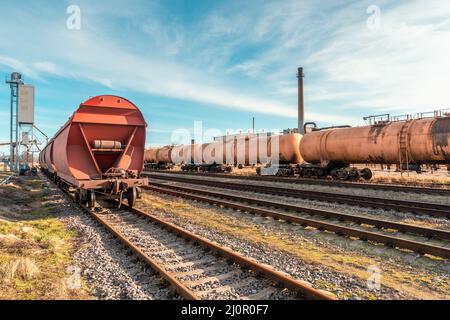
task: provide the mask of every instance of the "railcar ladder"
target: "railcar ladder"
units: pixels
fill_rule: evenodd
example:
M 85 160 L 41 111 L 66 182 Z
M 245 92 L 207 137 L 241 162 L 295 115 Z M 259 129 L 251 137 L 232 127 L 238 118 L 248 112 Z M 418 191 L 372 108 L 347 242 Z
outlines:
M 409 143 L 408 144 L 409 136 L 409 128 L 412 122 L 412 120 L 406 120 L 405 123 L 402 127 L 399 134 L 399 164 L 400 168 L 401 176 L 403 176 L 403 163 L 407 163 L 406 164 L 407 175 L 409 176 Z

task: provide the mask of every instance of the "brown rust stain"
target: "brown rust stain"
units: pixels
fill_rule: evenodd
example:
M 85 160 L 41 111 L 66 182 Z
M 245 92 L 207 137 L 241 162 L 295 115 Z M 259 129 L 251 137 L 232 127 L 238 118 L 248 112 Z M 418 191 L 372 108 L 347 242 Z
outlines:
M 450 118 L 437 118 L 431 126 L 430 132 L 432 141 L 433 150 L 434 154 L 439 155 L 439 154 L 443 155 L 446 160 L 450 160 L 450 154 L 444 150 L 446 149 L 448 150 L 449 145 L 448 140 L 449 142 L 450 130 Z
M 381 135 L 382 135 L 383 131 L 386 126 L 381 124 L 379 125 L 372 125 L 369 131 L 369 134 L 368 139 L 371 143 L 373 140 L 373 143 L 377 144 L 378 137 Z
M 385 157 L 384 154 L 380 154 L 382 155 L 376 156 L 368 155 L 367 160 L 365 160 L 369 163 L 386 163 Z

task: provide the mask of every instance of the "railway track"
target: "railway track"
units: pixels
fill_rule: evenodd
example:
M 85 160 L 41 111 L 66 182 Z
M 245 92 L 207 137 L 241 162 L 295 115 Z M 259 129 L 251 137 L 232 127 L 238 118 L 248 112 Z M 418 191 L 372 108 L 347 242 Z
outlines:
M 182 176 L 180 177 L 152 173 L 147 176 L 168 181 L 172 181 L 229 189 L 292 197 L 329 202 L 333 202 L 355 206 L 393 210 L 404 212 L 409 212 L 421 215 L 429 215 L 439 217 L 450 218 L 450 206 L 426 202 L 408 201 L 373 197 L 315 191 L 310 191 L 279 187 L 275 187 L 222 181 L 217 180 L 215 181 Z
M 355 237 L 390 246 L 445 258 L 450 258 L 450 250 L 447 245 L 430 244 L 428 238 L 433 237 L 447 242 L 450 238 L 450 232 L 442 230 L 421 227 L 363 216 L 345 214 L 333 211 L 313 209 L 279 202 L 263 200 L 246 196 L 239 196 L 228 193 L 194 188 L 190 186 L 182 186 L 156 182 L 152 179 L 149 186 L 144 189 L 225 207 L 250 213 L 298 224 L 332 232 L 350 237 Z M 400 232 L 421 236 L 421 241 L 407 239 L 394 234 L 388 230 L 396 230 Z M 333 223 L 325 220 L 330 218 L 359 224 L 359 228 L 348 226 L 341 223 Z
M 223 247 L 173 224 L 138 209 L 131 208 L 124 204 L 117 210 L 117 201 L 112 201 L 108 207 L 103 205 L 92 210 L 81 203 L 81 208 L 109 231 L 137 256 L 160 274 L 181 297 L 191 300 L 212 299 L 291 299 L 297 297 L 308 299 L 320 299 L 329 300 L 335 298 L 331 293 L 321 290 L 314 289 L 309 283 L 294 279 L 285 273 L 275 270 L 271 267 L 257 262 L 227 248 Z M 65 191 L 74 202 L 74 195 Z
M 251 176 L 235 175 L 219 173 L 201 173 L 177 171 L 151 170 L 145 170 L 142 175 L 150 173 L 159 173 L 163 172 L 173 174 L 189 176 L 221 177 L 229 179 L 262 181 L 299 184 L 315 185 L 335 187 L 354 188 L 380 190 L 384 191 L 407 192 L 441 195 L 445 195 L 450 196 L 450 189 L 435 187 L 429 187 L 409 186 L 394 184 L 368 183 L 360 182 L 352 182 L 329 180 L 309 179 L 305 178 L 289 177 L 263 176 Z

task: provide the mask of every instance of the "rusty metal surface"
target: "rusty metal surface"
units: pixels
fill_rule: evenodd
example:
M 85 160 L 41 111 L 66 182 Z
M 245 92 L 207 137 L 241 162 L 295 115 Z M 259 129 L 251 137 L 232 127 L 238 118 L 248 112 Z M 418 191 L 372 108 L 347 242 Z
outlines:
M 270 161 L 269 157 L 274 159 L 278 158 L 280 163 L 292 163 L 294 164 L 303 162 L 300 152 L 300 143 L 303 135 L 293 133 L 277 135 L 268 136 L 252 134 L 242 135 L 242 139 L 235 138 L 222 141 L 215 141 L 210 143 L 146 149 L 144 157 L 144 162 L 159 163 L 173 163 L 177 164 L 184 163 L 203 163 L 210 164 L 214 163 L 221 164 L 238 164 L 249 165 L 259 163 L 266 163 Z M 279 154 L 271 154 L 271 150 L 277 151 Z
M 163 148 L 158 148 L 156 151 L 156 155 L 155 155 L 157 164 L 158 163 L 169 163 L 171 158 L 170 154 L 171 152 L 172 147 L 165 147 Z
M 112 169 L 118 169 L 126 171 L 133 177 L 139 176 L 143 166 L 146 123 L 139 109 L 132 103 L 124 98 L 108 95 L 92 97 L 81 104 L 71 117 L 55 135 L 50 144 L 42 151 L 41 166 L 51 172 L 50 166 L 54 168 L 55 173 L 61 178 L 77 186 L 77 181 L 86 180 L 100 180 Z M 103 141 L 108 149 L 104 149 L 99 141 Z
M 94 140 L 92 144 L 92 147 L 95 149 L 121 149 L 122 147 L 122 145 L 120 141 L 104 140 Z
M 221 141 L 200 145 L 174 147 L 176 155 L 181 155 L 185 163 L 210 163 L 239 164 L 248 165 L 258 163 L 267 163 L 267 159 L 259 159 L 261 154 L 270 149 L 275 140 L 279 138 L 279 157 L 280 163 L 302 163 L 303 161 L 325 165 L 331 162 L 338 163 L 374 163 L 387 164 L 410 163 L 442 164 L 450 163 L 450 117 L 435 117 L 403 121 L 391 122 L 352 128 L 336 128 L 310 132 L 302 136 L 294 133 L 265 137 L 261 137 L 249 134 L 243 136 L 241 140 L 235 138 Z M 147 152 L 144 161 L 166 163 L 181 163 L 172 159 L 170 151 L 173 147 L 163 147 Z M 202 152 L 208 148 L 206 160 Z M 185 155 L 191 152 L 191 157 Z
M 450 258 L 450 249 L 415 241 L 408 240 L 397 237 L 385 235 L 369 231 L 365 231 L 353 228 L 302 217 L 283 214 L 267 209 L 243 204 L 241 203 L 256 204 L 267 207 L 284 207 L 284 204 L 245 197 L 241 197 L 224 193 L 213 192 L 152 182 L 145 189 L 205 202 L 247 212 L 290 222 L 297 223 L 303 226 L 310 226 L 321 230 L 325 230 L 333 232 L 339 235 L 345 235 L 351 237 L 357 237 L 363 240 L 370 240 L 390 246 L 406 249 L 421 253 L 425 253 L 444 258 Z M 317 215 L 318 210 L 308 209 L 312 215 L 314 210 Z M 203 194 L 207 196 L 200 196 L 195 194 Z M 333 215 L 330 211 L 327 215 Z
M 409 212 L 421 215 L 429 215 L 441 217 L 450 218 L 450 206 L 425 202 L 409 201 L 381 198 L 364 196 L 330 193 L 319 191 L 309 191 L 295 189 L 276 187 L 251 185 L 243 183 L 234 183 L 219 181 L 215 181 L 183 177 L 177 177 L 165 175 L 151 174 L 150 177 L 164 180 L 175 181 L 194 184 L 213 186 L 232 189 L 285 196 L 324 201 L 341 203 L 356 206 L 394 210 L 405 212 Z
M 42 154 L 42 158 L 41 167 L 42 167 L 53 173 L 55 170 L 55 169 L 52 158 L 53 156 L 53 151 L 52 153 L 53 147 L 53 140 L 51 140 L 41 153 Z
M 404 152 L 408 153 L 408 161 L 414 163 L 450 163 L 450 150 L 449 146 L 450 136 L 450 116 L 441 118 L 428 118 L 386 123 L 359 127 L 334 129 L 312 132 L 304 135 L 300 148 L 300 152 L 306 162 L 326 164 L 330 162 L 359 163 L 380 163 L 393 164 L 403 162 L 400 158 Z
M 157 149 L 153 148 L 147 148 L 149 149 L 145 149 L 144 156 L 145 162 L 148 162 L 157 163 L 156 154 Z
M 85 189 L 106 189 L 108 190 L 112 188 L 117 181 L 114 179 L 100 179 L 98 180 L 74 180 L 72 185 Z M 148 185 L 148 178 L 138 178 L 134 179 L 128 178 L 121 181 L 127 185 L 127 188 L 132 187 L 137 187 L 144 186 Z

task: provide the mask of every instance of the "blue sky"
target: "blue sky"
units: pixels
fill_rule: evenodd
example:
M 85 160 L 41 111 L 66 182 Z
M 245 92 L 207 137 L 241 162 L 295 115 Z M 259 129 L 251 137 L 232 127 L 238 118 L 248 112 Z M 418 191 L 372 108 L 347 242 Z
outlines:
M 203 128 L 232 129 L 250 129 L 252 116 L 256 116 L 256 128 L 266 130 L 296 127 L 296 67 L 305 67 L 305 87 L 306 121 L 317 121 L 320 125 L 363 124 L 362 116 L 387 112 L 396 114 L 411 113 L 449 107 L 450 47 L 450 1 L 305 1 L 297 0 L 275 1 L 252 0 L 244 1 L 183 0 L 149 1 L 12 1 L 0 0 L 0 143 L 9 139 L 9 88 L 2 81 L 12 71 L 22 72 L 26 82 L 36 86 L 36 124 L 50 135 L 54 134 L 81 102 L 94 95 L 111 93 L 126 97 L 140 107 L 149 125 L 146 144 L 154 146 L 168 144 L 173 130 L 179 128 L 193 129 L 193 121 L 203 121 Z M 81 30 L 70 30 L 65 26 L 69 15 L 66 11 L 69 5 L 78 5 L 81 11 Z M 374 12 L 366 9 L 375 4 L 380 10 L 379 28 L 367 25 Z

